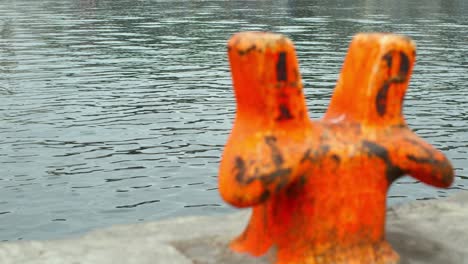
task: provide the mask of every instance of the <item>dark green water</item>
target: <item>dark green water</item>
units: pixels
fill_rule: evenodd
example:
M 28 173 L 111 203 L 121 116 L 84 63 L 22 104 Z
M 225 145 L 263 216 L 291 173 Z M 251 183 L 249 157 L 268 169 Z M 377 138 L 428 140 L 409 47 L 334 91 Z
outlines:
M 313 118 L 319 118 L 326 108 L 352 34 L 363 31 L 381 31 L 405 34 L 414 39 L 418 46 L 417 63 L 405 103 L 405 113 L 409 124 L 421 136 L 445 152 L 453 162 L 457 177 L 454 187 L 446 191 L 429 188 L 410 178 L 401 179 L 391 189 L 389 203 L 394 204 L 419 199 L 435 199 L 468 187 L 468 0 L 328 1 L 198 1 L 42 0 L 0 0 L 0 240 L 41 239 L 60 237 L 83 232 L 92 228 L 120 223 L 132 223 L 190 214 L 211 214 L 232 211 L 220 199 L 217 190 L 217 169 L 220 155 L 231 126 L 235 106 L 230 82 L 225 43 L 233 33 L 246 30 L 266 30 L 287 34 L 296 44 L 307 96 L 307 102 Z

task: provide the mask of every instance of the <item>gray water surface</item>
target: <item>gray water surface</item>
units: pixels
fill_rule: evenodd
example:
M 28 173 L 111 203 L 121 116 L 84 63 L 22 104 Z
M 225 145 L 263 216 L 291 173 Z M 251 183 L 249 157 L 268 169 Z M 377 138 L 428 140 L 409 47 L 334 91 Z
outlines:
M 235 106 L 226 54 L 226 41 L 235 32 L 249 30 L 275 31 L 285 34 L 296 43 L 310 113 L 313 118 L 320 118 L 327 106 L 351 36 L 360 31 L 381 31 L 405 34 L 414 39 L 418 46 L 417 62 L 405 103 L 405 112 L 409 125 L 421 136 L 445 152 L 453 163 L 457 177 L 455 184 L 447 191 L 424 186 L 411 178 L 403 178 L 392 187 L 389 197 L 390 205 L 417 199 L 436 199 L 468 188 L 468 15 L 468 0 L 329 1 L 304 0 L 300 1 L 209 1 L 35 0 L 0 0 L 0 240 L 47 239 L 82 233 L 92 228 L 121 223 L 131 223 L 192 214 L 211 214 L 232 211 L 220 198 L 217 189 L 217 170 L 221 152 L 231 127 Z

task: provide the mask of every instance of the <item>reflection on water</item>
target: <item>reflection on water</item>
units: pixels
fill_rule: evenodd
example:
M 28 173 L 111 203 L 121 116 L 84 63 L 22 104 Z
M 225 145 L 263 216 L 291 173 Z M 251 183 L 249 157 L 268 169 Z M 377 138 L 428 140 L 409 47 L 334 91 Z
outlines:
M 235 106 L 230 83 L 225 44 L 230 35 L 240 30 L 266 30 L 284 33 L 296 42 L 312 118 L 319 118 L 327 105 L 351 36 L 359 31 L 385 31 L 406 34 L 415 39 L 418 46 L 418 59 L 405 104 L 405 111 L 409 124 L 420 135 L 447 153 L 456 168 L 457 180 L 451 190 L 439 190 L 426 187 L 410 178 L 401 179 L 390 191 L 390 204 L 417 199 L 431 199 L 446 196 L 453 190 L 466 189 L 468 183 L 467 132 L 468 34 L 467 1 L 427 0 L 422 6 L 418 0 L 379 1 L 375 0 L 335 1 L 287 0 L 269 1 L 194 1 L 48 0 L 43 1 L 7 0 L 0 2 L 0 176 L 0 240 L 9 240 L 59 237 L 110 224 L 135 222 L 189 214 L 210 214 L 232 210 L 218 197 L 216 177 L 219 158 L 231 125 Z

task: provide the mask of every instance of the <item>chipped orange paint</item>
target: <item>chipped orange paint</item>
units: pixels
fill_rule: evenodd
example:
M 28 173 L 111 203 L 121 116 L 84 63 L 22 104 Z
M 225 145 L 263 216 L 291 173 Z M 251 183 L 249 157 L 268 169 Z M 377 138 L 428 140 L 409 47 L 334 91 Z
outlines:
M 415 59 L 415 45 L 409 38 L 390 34 L 359 34 L 354 37 L 327 112 L 321 120 L 315 121 L 308 117 L 296 55 L 292 42 L 281 34 L 245 32 L 234 35 L 227 45 L 237 105 L 235 122 L 223 153 L 219 175 L 219 190 L 224 200 L 237 207 L 253 207 L 252 215 L 246 230 L 229 245 L 235 251 L 260 256 L 274 246 L 277 251 L 277 264 L 356 263 L 398 263 L 398 256 L 386 241 L 384 233 L 387 190 L 394 180 L 406 174 L 433 186 L 448 187 L 454 178 L 452 166 L 443 154 L 420 138 L 407 127 L 402 112 L 403 99 L 410 77 Z

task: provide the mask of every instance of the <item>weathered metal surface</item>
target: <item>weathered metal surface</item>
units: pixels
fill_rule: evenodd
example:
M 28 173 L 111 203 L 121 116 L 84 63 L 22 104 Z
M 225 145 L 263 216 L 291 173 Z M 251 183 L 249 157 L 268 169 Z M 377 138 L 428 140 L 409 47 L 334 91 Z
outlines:
M 229 244 L 232 250 L 262 256 L 272 247 L 277 249 L 276 264 L 297 263 L 398 263 L 399 258 L 385 238 L 385 216 L 387 191 L 394 180 L 407 174 L 425 183 L 438 187 L 449 187 L 454 178 L 452 166 L 444 155 L 419 137 L 407 127 L 402 112 L 402 105 L 415 59 L 415 44 L 406 37 L 389 34 L 358 34 L 353 39 L 328 109 L 324 117 L 318 121 L 310 119 L 306 108 L 300 74 L 293 43 L 281 34 L 247 32 L 234 35 L 228 43 L 228 51 L 237 106 L 235 121 L 223 154 L 219 176 L 219 189 L 224 200 L 237 207 L 253 207 L 253 212 L 245 232 Z

